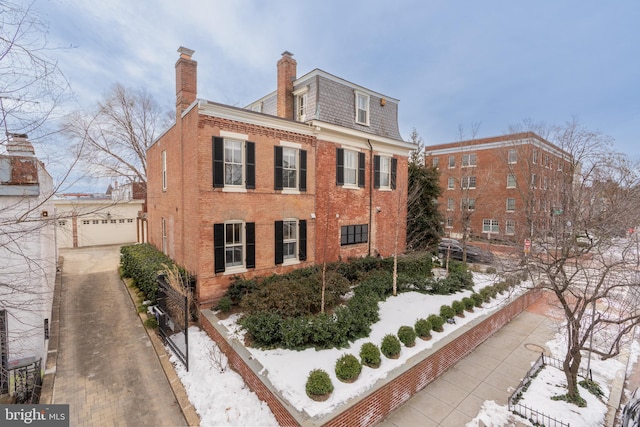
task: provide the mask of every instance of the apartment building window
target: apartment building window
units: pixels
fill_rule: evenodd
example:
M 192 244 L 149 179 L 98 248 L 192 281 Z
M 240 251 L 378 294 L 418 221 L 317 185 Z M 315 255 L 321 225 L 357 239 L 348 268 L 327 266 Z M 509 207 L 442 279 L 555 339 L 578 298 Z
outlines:
M 432 157 L 432 167 L 437 168 L 439 167 L 439 159 L 438 157 L 434 157 L 433 159 Z
M 536 174 L 532 174 L 531 179 L 531 186 L 532 188 L 536 188 L 537 186 L 537 178 Z
M 475 189 L 476 187 L 476 177 L 474 176 L 463 176 L 461 185 L 462 189 Z
M 515 211 L 516 198 L 507 198 L 506 201 L 506 211 L 512 212 Z
M 475 198 L 465 198 L 461 199 L 461 209 L 464 211 L 473 211 L 475 210 L 476 202 Z
M 451 168 L 455 168 L 455 157 L 454 155 L 450 155 L 448 158 L 448 167 Z
M 451 217 L 447 217 L 446 220 L 446 228 L 453 228 L 453 218 Z
M 166 155 L 166 151 L 162 151 L 161 153 L 162 175 L 162 191 L 166 191 L 167 189 L 167 168 Z
M 476 166 L 477 164 L 477 157 L 475 153 L 471 153 L 469 154 L 463 154 L 462 157 L 462 167 L 467 167 Z
M 449 177 L 447 183 L 447 188 L 450 189 L 455 189 L 455 178 L 453 177 Z
M 395 189 L 396 187 L 397 159 L 389 157 L 379 156 L 374 156 L 374 188 L 391 189 Z
M 288 219 L 287 220 L 275 222 L 275 264 L 286 264 L 306 260 L 306 241 L 307 237 L 306 224 L 306 220 Z
M 338 147 L 336 157 L 336 179 L 337 185 L 343 185 L 349 187 L 365 187 L 365 153 L 339 148 Z
M 355 225 L 341 226 L 341 246 L 363 243 L 368 243 L 368 224 L 362 224 L 360 225 Z
M 302 150 L 295 148 L 279 146 L 275 146 L 274 173 L 274 187 L 276 190 L 289 189 L 289 190 L 296 189 L 302 191 L 306 191 L 306 182 L 307 154 L 306 150 Z
M 513 220 L 506 220 L 505 225 L 505 234 L 510 235 L 514 235 L 515 233 L 515 221 Z
M 548 188 L 548 178 L 549 177 L 545 176 L 543 178 L 543 186 L 544 190 L 547 190 Z
M 499 233 L 499 221 L 495 219 L 483 219 L 483 233 Z
M 448 198 L 447 201 L 447 210 L 449 211 L 453 211 L 454 209 L 455 203 L 453 198 Z
M 369 126 L 369 105 L 370 99 L 369 95 L 360 92 L 356 92 L 356 106 L 355 104 L 356 112 L 356 123 Z
M 532 153 L 532 158 L 533 164 L 537 164 L 538 160 L 538 150 L 536 150 L 534 149 Z
M 235 221 L 228 221 L 223 223 L 214 224 L 214 272 L 238 272 L 245 268 L 255 268 L 255 223 L 251 222 Z
M 255 189 L 255 143 L 248 141 L 244 141 L 219 137 L 213 137 L 213 184 L 214 188 L 238 188 Z
M 517 150 L 515 149 L 509 149 L 508 154 L 508 164 L 516 164 L 517 162 Z
M 516 188 L 516 179 L 514 174 L 508 174 L 507 177 L 507 188 Z

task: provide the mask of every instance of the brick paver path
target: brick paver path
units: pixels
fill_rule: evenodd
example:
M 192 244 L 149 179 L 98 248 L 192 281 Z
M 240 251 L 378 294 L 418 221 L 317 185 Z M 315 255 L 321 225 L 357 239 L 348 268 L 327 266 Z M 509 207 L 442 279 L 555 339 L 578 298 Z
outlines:
M 62 250 L 60 254 L 64 257 L 60 317 L 60 342 L 52 403 L 68 403 L 70 407 L 70 426 L 185 426 L 186 422 L 159 362 L 155 352 L 125 288 L 118 275 L 119 248 L 115 246 L 98 247 Z

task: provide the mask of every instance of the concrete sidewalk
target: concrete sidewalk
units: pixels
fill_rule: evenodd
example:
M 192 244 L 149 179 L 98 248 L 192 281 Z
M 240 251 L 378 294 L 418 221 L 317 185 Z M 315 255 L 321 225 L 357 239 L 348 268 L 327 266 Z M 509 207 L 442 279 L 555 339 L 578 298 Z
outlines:
M 554 322 L 546 317 L 539 306 L 545 302 L 539 301 L 534 304 L 482 344 L 443 375 L 423 389 L 378 425 L 382 427 L 429 426 L 461 427 L 476 417 L 485 400 L 492 400 L 501 405 L 506 405 L 507 400 L 527 371 L 542 352 L 549 353 L 544 344 L 552 339 L 555 333 Z

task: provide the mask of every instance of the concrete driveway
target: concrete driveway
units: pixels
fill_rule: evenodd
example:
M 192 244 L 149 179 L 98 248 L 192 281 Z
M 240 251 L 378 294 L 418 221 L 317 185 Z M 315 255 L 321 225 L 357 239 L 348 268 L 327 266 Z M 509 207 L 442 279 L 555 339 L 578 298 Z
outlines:
M 187 424 L 147 334 L 144 329 L 126 289 L 117 272 L 119 261 L 119 246 L 100 246 L 74 249 L 62 249 L 59 254 L 64 258 L 61 283 L 59 345 L 52 403 L 65 403 L 70 405 L 70 426 L 182 426 Z

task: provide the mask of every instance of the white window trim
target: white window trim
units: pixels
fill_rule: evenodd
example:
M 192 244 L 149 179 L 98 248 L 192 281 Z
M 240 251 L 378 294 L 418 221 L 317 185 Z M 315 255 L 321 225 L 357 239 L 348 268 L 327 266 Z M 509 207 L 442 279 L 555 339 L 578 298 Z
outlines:
M 224 232 L 225 264 L 225 270 L 224 275 L 233 274 L 243 273 L 249 271 L 246 267 L 246 225 L 245 221 L 239 220 L 233 220 L 229 221 L 224 221 Z M 227 247 L 226 236 L 226 229 L 228 224 L 241 224 L 242 251 L 242 265 L 232 266 L 226 266 L 226 251 Z
M 516 199 L 514 198 L 507 198 L 505 208 L 506 208 L 506 212 L 515 212 L 516 206 Z M 509 209 L 509 200 L 513 200 L 513 209 Z
M 506 188 L 509 189 L 517 188 L 517 183 L 516 178 L 514 174 L 507 174 L 507 184 Z M 513 176 L 513 185 L 510 185 L 509 180 L 509 176 Z
M 307 103 L 307 93 L 305 92 L 295 96 L 296 106 L 295 104 L 296 112 L 296 120 L 301 121 L 305 121 L 306 119 Z M 303 100 L 302 104 L 302 111 L 300 105 L 300 100 Z
M 477 165 L 477 154 L 475 153 L 464 153 L 466 154 L 462 154 L 461 167 L 465 168 L 476 167 Z M 472 156 L 476 157 L 475 158 L 475 163 L 470 163 L 471 157 Z M 466 155 L 467 156 L 468 164 L 465 164 L 464 160 Z
M 518 153 L 516 149 L 509 149 L 507 156 L 507 163 L 510 164 L 517 164 L 517 159 L 518 155 L 517 155 Z M 511 161 L 510 158 L 510 153 L 511 151 L 515 152 L 515 161 Z
M 229 191 L 233 191 L 233 189 L 241 189 L 246 191 L 245 183 L 246 175 L 245 177 L 246 170 L 245 145 L 245 141 L 233 138 L 224 138 L 223 143 L 223 154 L 224 176 L 225 180 L 223 189 L 229 188 Z M 240 167 L 241 173 L 240 184 L 230 184 L 226 182 L 226 168 L 227 164 L 226 157 L 226 146 L 227 142 L 240 143 L 240 150 L 241 156 Z
M 456 166 L 455 156 L 453 155 L 449 155 L 447 158 L 447 163 L 448 169 L 454 169 Z M 451 164 L 451 157 L 454 161 L 452 166 Z
M 368 126 L 370 125 L 370 116 L 371 112 L 370 99 L 370 95 L 360 91 L 355 91 L 355 122 L 358 124 Z M 359 108 L 358 101 L 359 97 L 364 97 L 366 100 L 366 122 L 359 121 Z
M 359 189 L 358 182 L 358 163 L 359 151 L 351 149 L 344 149 L 343 154 L 343 174 L 344 182 L 342 187 L 349 189 Z M 347 170 L 346 161 L 347 153 L 353 153 L 354 157 L 355 167 L 355 182 L 353 183 L 349 182 L 348 184 L 346 181 L 346 168 Z
M 505 223 L 505 235 L 515 235 L 515 229 L 516 225 L 514 220 L 506 220 Z M 511 231 L 509 230 L 509 226 L 508 224 L 510 221 L 513 222 L 513 230 Z
M 388 170 L 386 173 L 388 177 L 388 181 L 387 185 L 382 185 L 382 183 L 380 183 L 379 190 L 384 191 L 391 191 L 391 178 L 392 170 L 391 172 L 392 166 L 392 157 L 386 156 L 380 156 L 380 181 L 382 181 L 382 163 L 384 159 L 387 162 L 388 166 Z
M 248 135 L 239 133 L 222 130 L 220 132 L 220 137 L 227 139 L 233 139 L 245 141 L 249 139 Z
M 163 192 L 167 190 L 167 169 L 166 154 L 166 150 L 161 151 L 162 182 L 162 190 Z
M 162 250 L 163 254 L 167 255 L 167 241 L 166 224 L 166 220 L 163 216 L 161 219 L 161 238 Z
M 283 261 L 282 265 L 285 266 L 300 264 L 299 255 L 300 241 L 299 224 L 299 220 L 296 218 L 288 218 L 283 220 L 283 224 L 286 222 L 295 222 L 296 240 L 295 238 L 296 244 L 296 249 L 295 258 L 284 258 L 284 249 L 283 252 Z M 285 243 L 285 239 L 283 237 L 283 244 Z
M 448 177 L 447 182 L 447 190 L 455 190 L 455 178 L 451 177 Z M 453 180 L 453 185 L 451 186 L 449 186 L 450 180 Z
M 497 234 L 500 232 L 499 225 L 499 221 L 496 219 L 490 219 L 484 218 L 483 221 L 482 233 L 485 234 Z M 485 221 L 490 221 L 489 226 L 490 230 L 485 230 Z M 498 228 L 497 231 L 493 231 L 493 226 L 494 222 L 496 223 Z
M 300 182 L 300 150 L 296 148 L 283 146 L 282 154 L 283 158 L 282 171 L 283 171 L 282 184 L 282 192 L 290 194 L 300 194 L 299 190 Z M 295 187 L 289 187 L 285 186 L 284 179 L 284 173 L 285 169 L 284 164 L 284 154 L 285 156 L 284 149 L 295 150 L 294 157 L 296 163 L 295 172 Z M 291 170 L 290 168 L 285 170 Z

